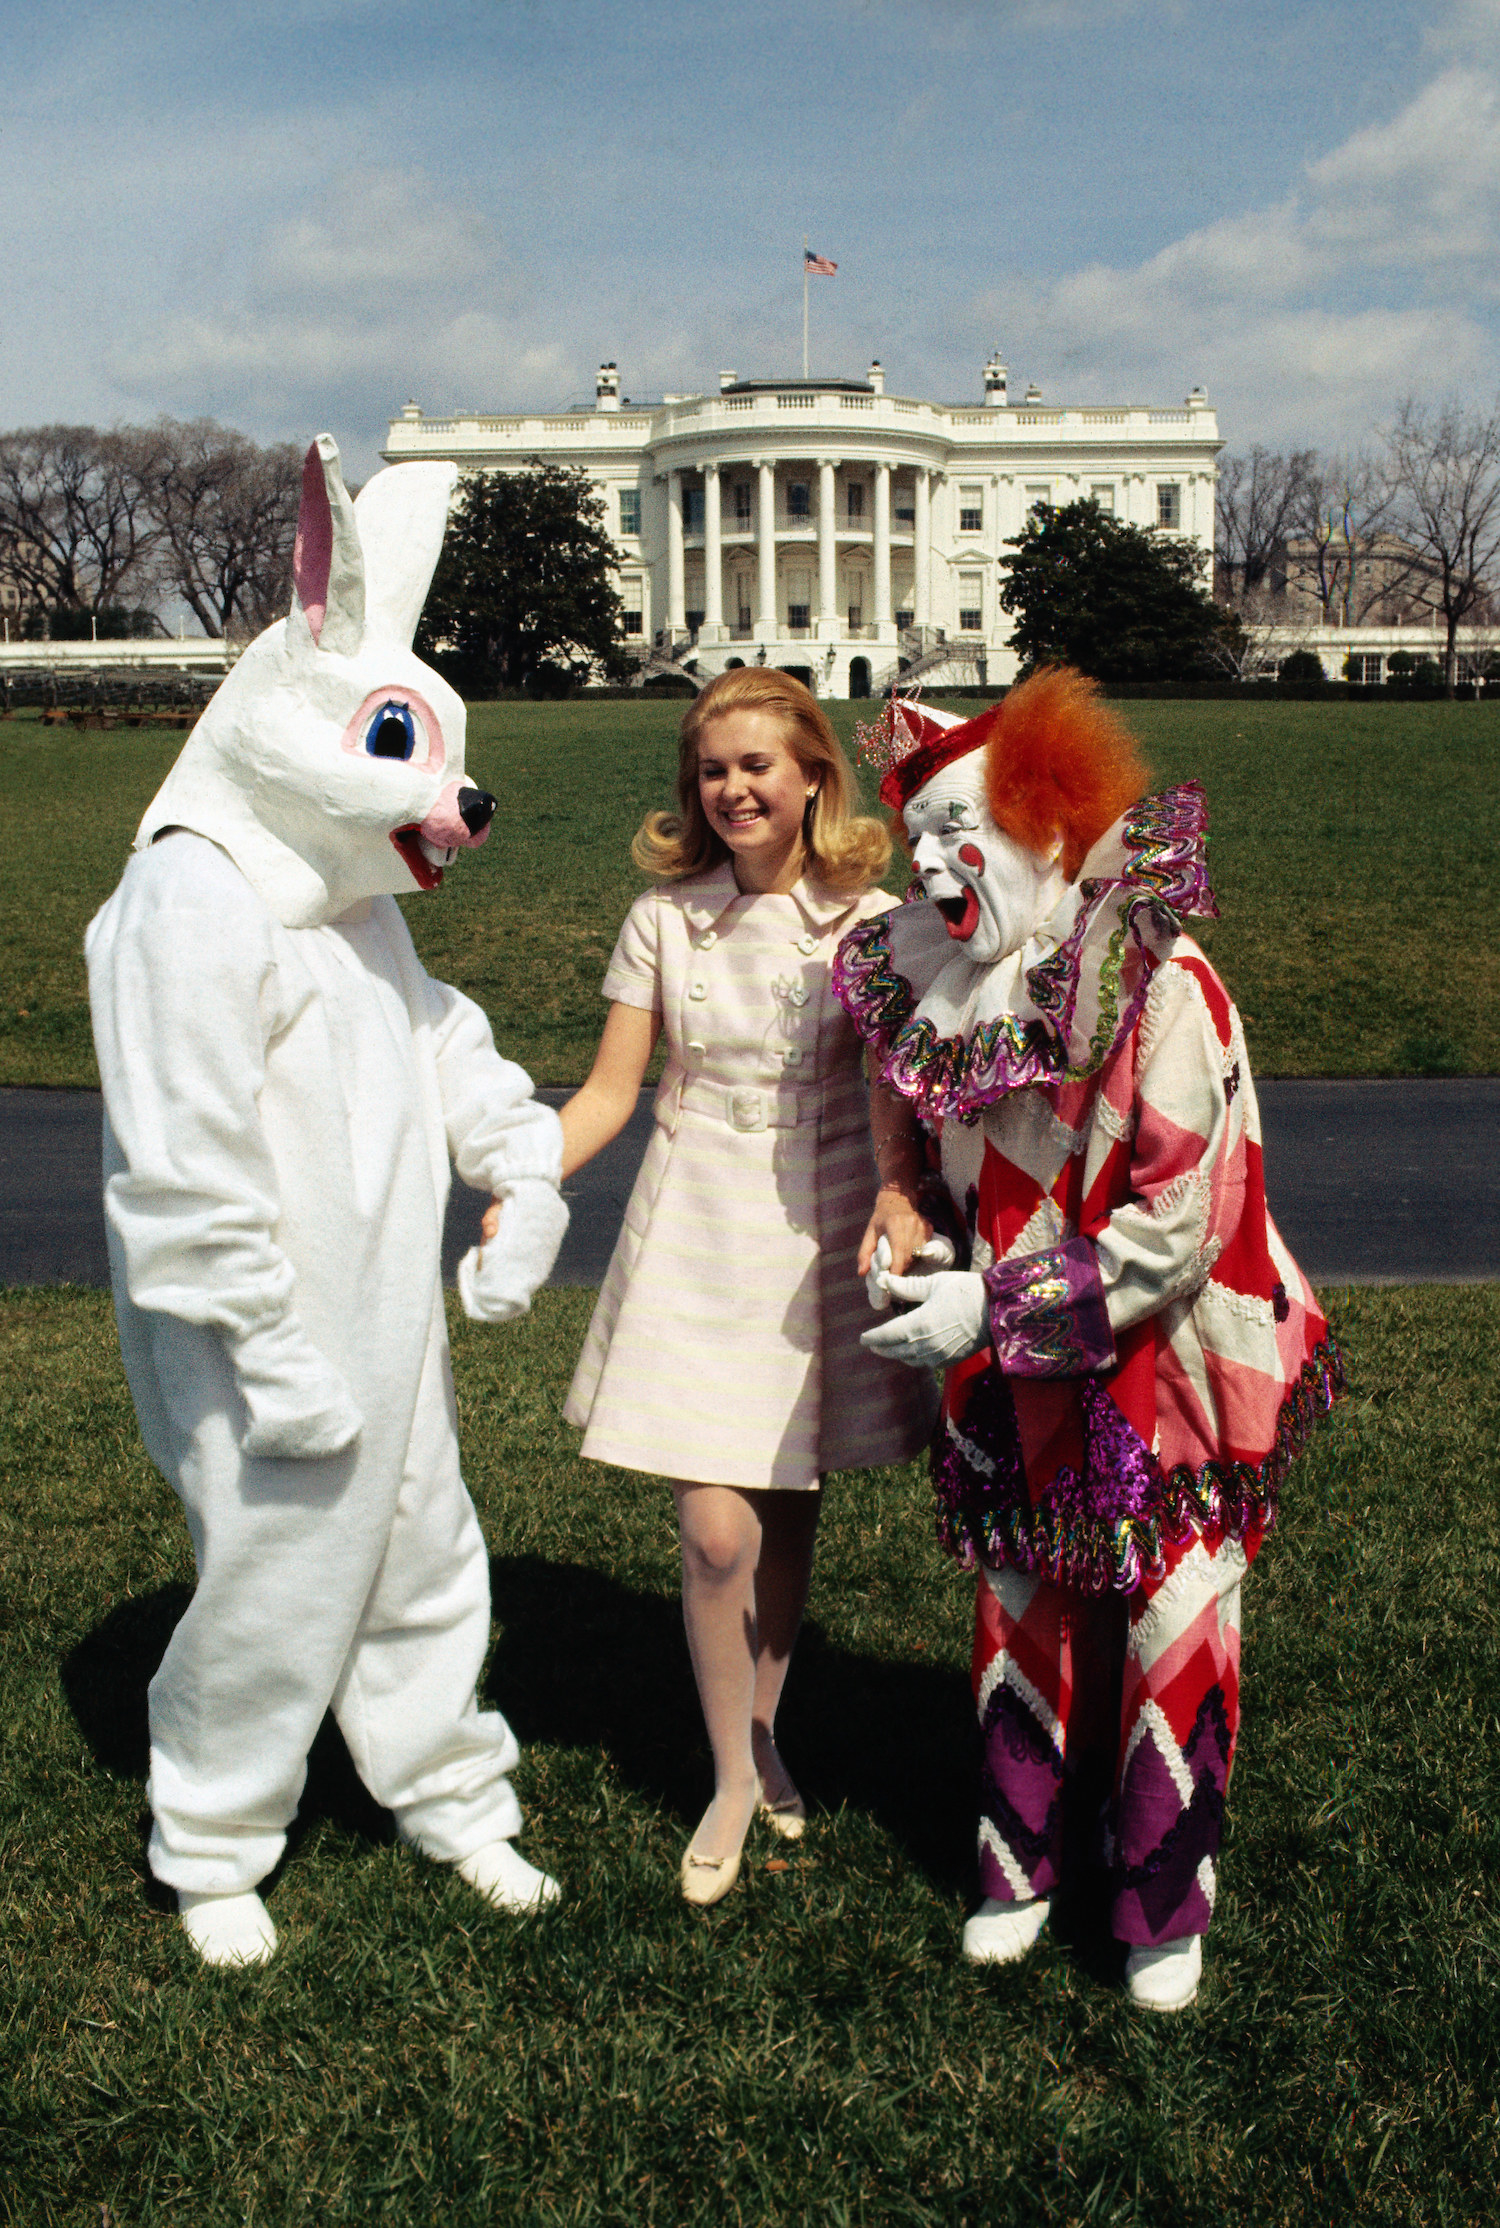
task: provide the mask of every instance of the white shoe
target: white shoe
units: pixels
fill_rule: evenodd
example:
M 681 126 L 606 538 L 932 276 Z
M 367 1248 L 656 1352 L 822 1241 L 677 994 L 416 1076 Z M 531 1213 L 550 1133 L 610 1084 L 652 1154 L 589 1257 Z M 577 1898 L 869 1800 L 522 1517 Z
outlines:
M 489 1843 L 454 1864 L 455 1871 L 495 1908 L 519 1915 L 532 1914 L 559 1900 L 562 1891 L 557 1882 L 527 1862 L 507 1838 Z
M 1187 2007 L 1195 1998 L 1202 1972 L 1202 1936 L 1192 1935 L 1168 1940 L 1153 1946 L 1132 1947 L 1126 1961 L 1126 1986 L 1131 1999 L 1135 2004 L 1161 2012 L 1174 2012 Z
M 1042 1897 L 1019 1905 L 986 1898 L 964 1926 L 962 1942 L 964 1956 L 975 1963 L 1006 1963 L 1020 1960 L 1035 1944 L 1050 1912 L 1050 1900 Z
M 178 1890 L 177 1900 L 184 1930 L 203 1961 L 211 1966 L 226 1967 L 267 1963 L 277 1947 L 278 1935 L 267 1909 L 256 1891 L 219 1895 Z

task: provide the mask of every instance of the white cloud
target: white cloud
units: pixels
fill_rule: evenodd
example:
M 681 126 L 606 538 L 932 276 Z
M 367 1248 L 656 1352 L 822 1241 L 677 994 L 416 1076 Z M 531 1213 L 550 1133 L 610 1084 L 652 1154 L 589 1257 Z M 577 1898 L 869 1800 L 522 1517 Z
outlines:
M 1208 382 L 1231 442 L 1255 438 L 1346 441 L 1374 432 L 1406 391 L 1466 385 L 1482 392 L 1500 383 L 1500 340 L 1493 315 L 1500 289 L 1494 242 L 1500 230 L 1500 81 L 1492 42 L 1485 60 L 1449 63 L 1390 120 L 1363 128 L 1305 167 L 1294 193 L 1194 230 L 1133 267 L 1087 266 L 1042 286 L 1013 284 L 993 290 L 973 304 L 975 329 L 1020 335 L 1048 374 L 1100 395 L 1162 395 L 1164 366 L 1173 383 Z M 1482 18 L 1500 29 L 1500 0 L 1466 0 L 1467 37 Z

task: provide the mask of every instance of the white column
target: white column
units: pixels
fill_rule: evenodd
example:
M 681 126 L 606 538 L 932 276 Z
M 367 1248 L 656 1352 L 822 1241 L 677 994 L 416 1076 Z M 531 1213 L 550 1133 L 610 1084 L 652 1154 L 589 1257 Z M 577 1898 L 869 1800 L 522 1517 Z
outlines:
M 723 636 L 723 591 L 721 525 L 721 491 L 720 464 L 716 461 L 704 465 L 704 568 L 705 590 L 704 621 L 699 638 L 718 642 Z
M 773 641 L 777 631 L 776 592 L 775 498 L 774 467 L 769 461 L 760 460 L 758 464 L 758 607 L 755 635 L 759 642 Z
M 925 468 L 918 468 L 915 475 L 915 488 L 913 549 L 914 567 L 914 624 L 919 629 L 930 626 L 931 534 L 930 474 Z
M 682 474 L 678 469 L 668 473 L 668 604 L 667 625 L 675 637 L 686 632 L 684 541 L 682 507 Z
M 819 482 L 818 551 L 819 594 L 818 633 L 821 638 L 837 640 L 842 632 L 838 622 L 835 520 L 835 466 L 832 460 L 822 457 L 818 460 Z
M 874 498 L 874 621 L 879 633 L 876 639 L 890 639 L 892 634 L 891 569 L 891 471 L 888 463 L 880 462 L 875 467 Z

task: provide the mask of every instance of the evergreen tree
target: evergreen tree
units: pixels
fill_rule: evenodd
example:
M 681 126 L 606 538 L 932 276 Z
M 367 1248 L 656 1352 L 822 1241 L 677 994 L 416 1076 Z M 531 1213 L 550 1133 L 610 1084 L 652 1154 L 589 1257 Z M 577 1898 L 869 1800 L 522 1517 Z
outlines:
M 1213 602 L 1201 584 L 1209 559 L 1193 544 L 1118 520 L 1091 498 L 1059 507 L 1039 505 L 1028 518 L 1022 534 L 1004 545 L 1013 552 L 1000 593 L 1000 606 L 1019 620 L 1011 638 L 1026 667 L 1062 661 L 1100 680 L 1141 681 L 1223 678 L 1225 667 L 1223 645 L 1236 629 L 1235 617 Z
M 603 524 L 604 506 L 582 471 L 551 466 L 534 457 L 524 471 L 480 473 L 466 479 L 459 492 L 415 644 L 464 694 L 481 695 L 502 687 L 558 694 L 599 667 L 612 678 L 625 672 L 620 629 L 621 601 L 611 579 L 616 553 Z

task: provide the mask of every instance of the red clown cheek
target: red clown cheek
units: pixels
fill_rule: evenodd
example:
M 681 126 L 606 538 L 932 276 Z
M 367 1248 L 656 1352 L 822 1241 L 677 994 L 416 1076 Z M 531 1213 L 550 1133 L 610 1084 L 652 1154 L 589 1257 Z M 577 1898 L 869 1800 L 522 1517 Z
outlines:
M 975 846 L 967 843 L 959 847 L 957 855 L 961 862 L 975 871 L 982 874 L 985 868 L 984 854 Z

